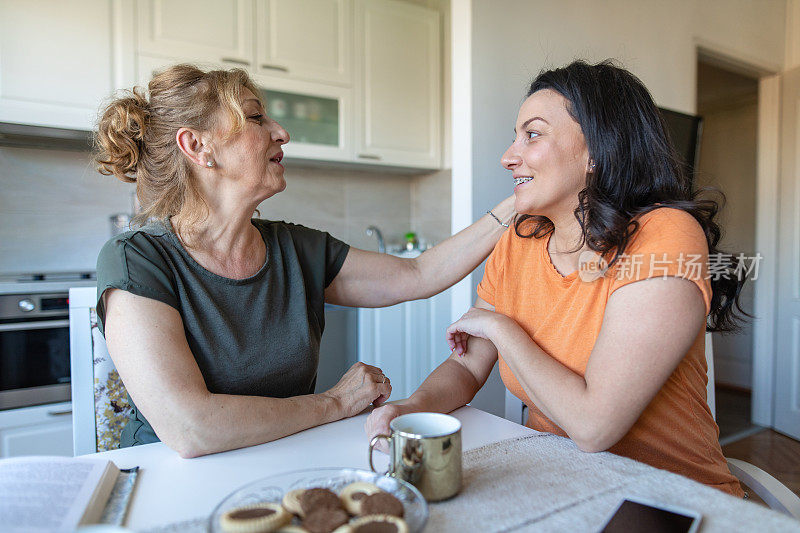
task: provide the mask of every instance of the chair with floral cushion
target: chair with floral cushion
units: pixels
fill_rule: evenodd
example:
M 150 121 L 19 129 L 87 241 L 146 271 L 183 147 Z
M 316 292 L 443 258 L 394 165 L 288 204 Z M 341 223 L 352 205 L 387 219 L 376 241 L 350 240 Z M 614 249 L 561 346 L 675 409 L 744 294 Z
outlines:
M 75 456 L 119 448 L 120 435 L 131 411 L 126 391 L 106 348 L 105 341 L 98 328 L 96 310 L 96 287 L 70 288 L 69 296 L 72 404 L 73 414 L 73 439 Z

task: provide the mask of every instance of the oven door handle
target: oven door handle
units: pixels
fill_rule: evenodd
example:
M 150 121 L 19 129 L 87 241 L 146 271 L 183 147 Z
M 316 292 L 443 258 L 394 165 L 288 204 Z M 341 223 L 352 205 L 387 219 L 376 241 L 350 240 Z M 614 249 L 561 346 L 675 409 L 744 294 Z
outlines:
M 69 319 L 64 319 L 62 320 L 55 320 L 36 322 L 15 323 L 9 324 L 0 324 L 0 332 L 15 331 L 29 330 L 53 328 L 64 327 L 69 327 Z

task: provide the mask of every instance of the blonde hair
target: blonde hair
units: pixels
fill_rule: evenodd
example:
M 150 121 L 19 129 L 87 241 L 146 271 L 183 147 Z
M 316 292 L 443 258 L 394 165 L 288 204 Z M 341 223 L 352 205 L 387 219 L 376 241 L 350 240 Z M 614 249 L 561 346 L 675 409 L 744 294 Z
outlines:
M 210 131 L 219 126 L 220 115 L 218 111 L 222 110 L 232 126 L 224 137 L 230 137 L 243 129 L 246 119 L 241 103 L 243 89 L 249 89 L 258 99 L 261 95 L 247 73 L 241 69 L 204 71 L 193 65 L 179 63 L 156 74 L 147 86 L 147 95 L 142 87 L 135 87 L 109 103 L 104 110 L 98 124 L 95 159 L 99 173 L 106 175 L 113 175 L 124 182 L 136 183 L 136 190 L 142 210 L 134 219 L 134 223 L 141 225 L 150 218 L 162 219 L 180 214 L 183 221 L 200 221 L 208 214 L 207 203 L 201 194 L 189 160 L 178 147 L 176 137 L 179 128 L 185 127 L 203 131 Z

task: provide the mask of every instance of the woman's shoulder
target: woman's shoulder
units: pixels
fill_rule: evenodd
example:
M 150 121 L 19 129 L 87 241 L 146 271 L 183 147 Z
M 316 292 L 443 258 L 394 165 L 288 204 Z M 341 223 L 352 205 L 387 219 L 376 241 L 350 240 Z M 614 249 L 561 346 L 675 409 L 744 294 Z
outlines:
M 638 247 L 653 245 L 669 248 L 699 250 L 707 247 L 707 239 L 703 228 L 698 220 L 690 213 L 682 209 L 664 206 L 655 209 L 633 219 L 639 224 L 631 239 L 631 245 Z
M 104 244 L 98 255 L 97 268 L 98 276 L 107 271 L 116 271 L 120 269 L 128 271 L 132 268 L 156 268 L 163 269 L 166 263 L 163 251 L 168 239 L 169 231 L 162 222 L 152 222 L 140 227 L 127 231 L 113 237 Z
M 641 227 L 646 224 L 662 226 L 672 226 L 685 229 L 689 229 L 693 228 L 702 229 L 696 218 L 688 212 L 682 209 L 674 207 L 663 206 L 654 209 L 645 213 L 637 218 Z
M 657 232 L 671 234 L 679 233 L 694 237 L 705 237 L 703 229 L 697 219 L 690 213 L 682 209 L 664 206 L 666 207 L 659 207 L 640 216 L 635 219 L 638 223 L 638 232 L 648 233 L 648 234 Z

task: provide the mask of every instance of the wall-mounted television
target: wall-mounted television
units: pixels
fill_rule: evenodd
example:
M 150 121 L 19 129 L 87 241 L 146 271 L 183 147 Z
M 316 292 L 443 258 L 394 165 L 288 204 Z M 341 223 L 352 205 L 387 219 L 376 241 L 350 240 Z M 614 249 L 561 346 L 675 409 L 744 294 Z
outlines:
M 659 108 L 666 122 L 671 139 L 676 150 L 683 159 L 688 168 L 692 185 L 694 182 L 694 174 L 696 170 L 696 166 L 699 160 L 700 144 L 702 132 L 702 117 L 687 114 L 663 108 Z

